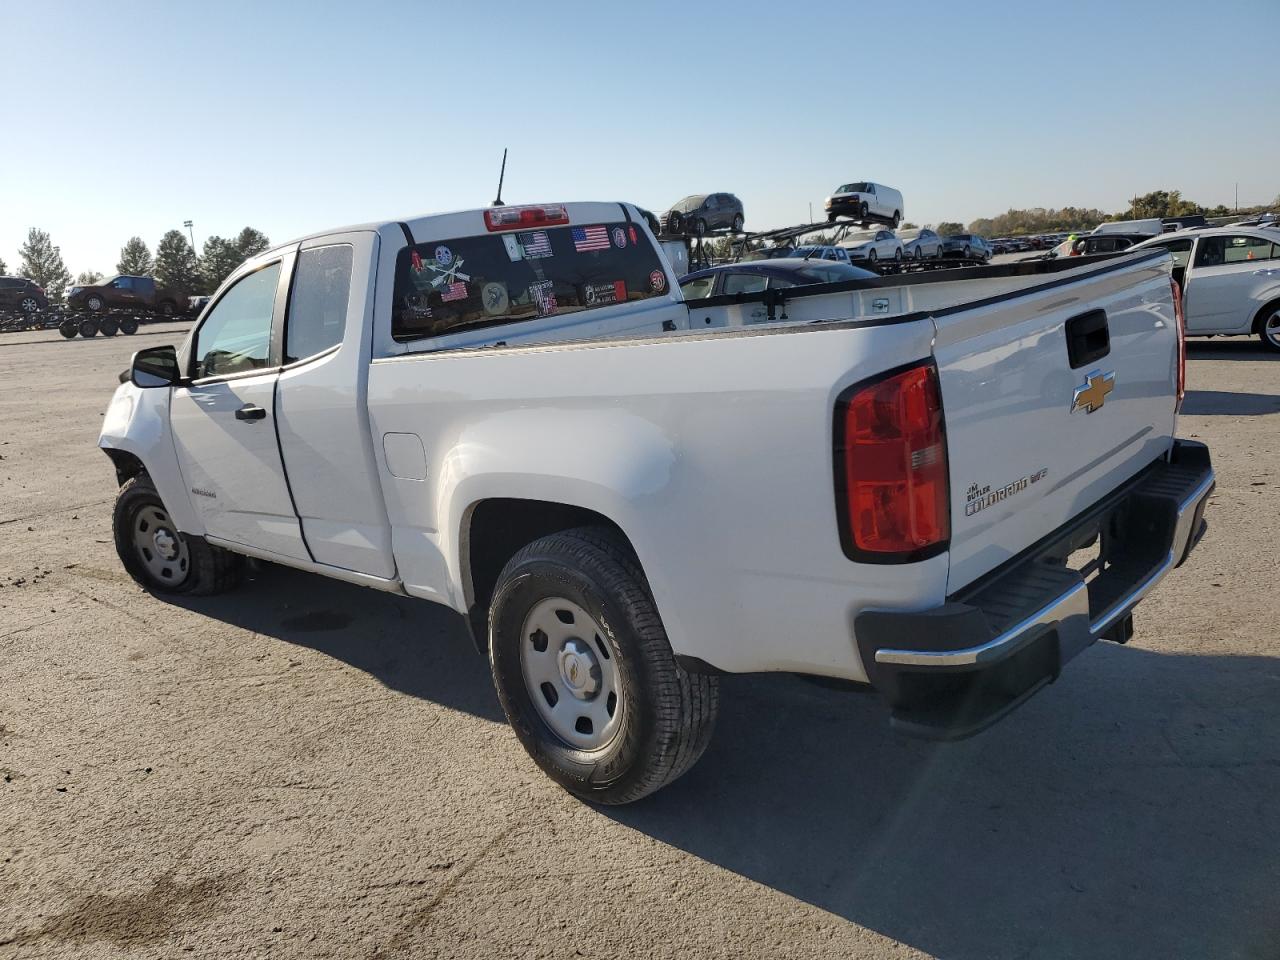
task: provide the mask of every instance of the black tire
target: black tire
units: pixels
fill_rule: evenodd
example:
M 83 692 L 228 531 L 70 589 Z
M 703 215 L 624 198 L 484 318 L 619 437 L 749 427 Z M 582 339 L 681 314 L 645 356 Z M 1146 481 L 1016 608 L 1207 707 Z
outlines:
M 707 224 L 705 220 L 699 217 L 695 222 L 694 227 L 694 234 L 700 238 L 706 235 L 707 231 Z
M 877 251 L 873 247 L 868 253 L 867 260 L 870 265 L 874 265 L 878 259 L 878 255 Z
M 902 248 L 897 248 L 894 253 L 894 257 L 895 263 L 900 263 L 903 257 Z
M 972 252 L 970 247 L 966 245 L 963 250 L 963 257 L 967 260 L 972 259 Z
M 139 323 L 137 319 L 132 317 L 126 317 L 119 322 L 119 329 L 122 334 L 127 335 L 133 335 L 137 333 L 139 327 Z
M 743 215 L 739 213 L 734 216 L 731 227 L 732 233 L 739 234 L 743 232 L 744 222 Z
M 78 329 L 81 336 L 87 338 L 91 338 L 97 335 L 98 331 L 98 320 L 92 319 L 86 319 L 80 322 Z
M 1264 347 L 1270 351 L 1280 352 L 1280 301 L 1275 301 L 1263 307 L 1255 319 L 1254 329 Z
M 869 213 L 869 205 L 864 201 L 859 205 L 859 219 L 864 222 L 867 220 Z
M 28 315 L 36 313 L 40 308 L 40 302 L 34 297 L 28 296 L 22 298 L 19 303 L 19 308 L 23 313 Z
M 111 317 L 104 317 L 98 324 L 99 332 L 106 337 L 114 337 L 119 331 L 119 323 Z
M 84 302 L 87 309 L 93 312 L 98 312 L 104 309 L 105 303 L 99 295 L 90 295 Z
M 901 222 L 901 215 L 900 211 L 895 211 L 892 218 L 892 229 L 896 230 Z
M 829 213 L 826 218 L 826 221 L 828 224 L 835 223 L 837 218 L 837 215 L 833 213 Z
M 177 307 L 174 302 L 166 300 L 161 302 L 158 306 L 158 312 L 165 317 L 172 317 L 176 315 L 177 311 Z
M 920 261 L 924 259 L 923 249 L 921 245 L 917 245 L 913 251 L 913 257 L 916 261 Z
M 718 680 L 711 675 L 686 672 L 676 661 L 637 560 L 622 539 L 607 528 L 579 528 L 545 537 L 521 549 L 502 570 L 490 608 L 490 661 L 497 693 L 507 718 L 527 752 L 547 775 L 577 797 L 603 805 L 633 802 L 674 781 L 696 763 L 710 741 L 718 709 Z M 532 702 L 522 667 L 523 626 L 530 611 L 543 599 L 567 599 L 594 618 L 612 655 L 619 682 L 621 714 L 617 731 L 604 745 L 589 751 L 573 747 L 554 733 Z
M 70 339 L 75 337 L 79 331 L 79 322 L 73 319 L 66 319 L 61 322 L 58 327 L 59 333 L 65 338 Z
M 118 491 L 113 516 L 113 537 L 118 555 L 124 568 L 139 585 L 150 592 L 174 594 L 211 595 L 232 589 L 239 583 L 243 567 L 242 557 L 208 544 L 204 539 L 173 531 L 187 547 L 187 561 L 185 570 L 175 570 L 171 577 L 163 578 L 152 575 L 134 543 L 134 525 L 139 511 L 146 507 L 165 508 L 149 476 L 144 473 L 128 480 Z

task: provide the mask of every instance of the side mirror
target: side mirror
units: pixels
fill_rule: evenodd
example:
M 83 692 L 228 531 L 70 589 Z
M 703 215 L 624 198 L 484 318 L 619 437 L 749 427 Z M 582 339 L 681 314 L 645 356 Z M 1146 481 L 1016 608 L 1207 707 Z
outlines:
M 170 345 L 145 348 L 135 353 L 132 360 L 130 371 L 130 379 L 133 384 L 141 388 L 166 387 L 178 384 L 182 381 L 175 347 Z

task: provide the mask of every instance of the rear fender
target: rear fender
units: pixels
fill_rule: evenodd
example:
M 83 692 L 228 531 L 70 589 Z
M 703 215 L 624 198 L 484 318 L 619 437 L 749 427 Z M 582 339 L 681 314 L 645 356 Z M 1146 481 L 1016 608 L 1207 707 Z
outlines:
M 163 388 L 140 388 L 127 381 L 118 387 L 105 414 L 98 444 L 104 451 L 119 451 L 135 457 L 142 463 L 179 530 L 187 534 L 203 536 L 205 531 L 198 513 L 194 510 L 181 472 L 169 426 L 169 415 L 171 390 Z

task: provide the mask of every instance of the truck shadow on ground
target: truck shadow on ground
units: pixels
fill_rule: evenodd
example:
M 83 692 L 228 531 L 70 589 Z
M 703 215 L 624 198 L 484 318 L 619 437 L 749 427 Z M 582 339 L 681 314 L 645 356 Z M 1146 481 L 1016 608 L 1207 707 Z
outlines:
M 960 744 L 934 744 L 902 738 L 887 727 L 887 712 L 875 696 L 828 689 L 788 676 L 724 677 L 719 730 L 703 760 L 681 780 L 640 804 L 599 811 L 620 824 L 910 946 L 945 958 L 1064 957 L 1112 958 L 1269 957 L 1280 942 L 1280 659 L 1163 654 L 1101 643 L 1074 661 L 1062 678 L 993 729 Z M 434 605 L 267 565 L 234 597 L 182 599 L 180 605 L 258 633 L 312 649 L 361 669 L 394 690 L 503 723 L 484 658 L 477 655 L 458 615 Z
M 1280 362 L 1280 352 L 1272 351 L 1264 347 L 1256 336 L 1244 337 L 1202 339 L 1195 338 L 1187 340 L 1187 355 L 1188 359 L 1270 362 Z
M 935 956 L 950 958 L 1034 957 L 1272 957 L 1280 938 L 1280 660 L 1260 657 L 1178 656 L 1101 644 L 1076 660 L 1061 679 L 996 727 L 962 744 L 933 744 L 902 738 L 887 729 L 887 713 L 875 698 L 824 690 L 787 677 L 730 678 L 724 683 L 719 734 L 699 765 L 678 783 L 640 805 L 605 812 L 638 831 Z
M 1180 412 L 1185 415 L 1226 416 L 1259 416 L 1276 413 L 1280 413 L 1280 395 L 1248 392 L 1244 393 L 1210 390 L 1188 390 Z
M 207 598 L 177 596 L 169 600 L 203 615 L 321 653 L 368 673 L 389 688 L 495 722 L 506 723 L 492 686 L 487 660 L 475 650 L 461 616 L 438 604 L 376 591 L 277 565 L 251 565 L 247 583 L 232 595 Z

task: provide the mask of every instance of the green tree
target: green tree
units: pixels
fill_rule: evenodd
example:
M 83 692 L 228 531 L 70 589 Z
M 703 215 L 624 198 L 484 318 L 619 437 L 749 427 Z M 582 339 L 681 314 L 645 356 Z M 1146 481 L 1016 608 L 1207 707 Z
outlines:
M 91 271 L 82 271 L 75 279 L 75 283 L 79 285 L 94 285 L 99 283 L 104 279 L 104 275 L 97 271 L 89 270 Z
M 964 233 L 964 225 L 957 222 L 949 222 L 945 221 L 940 223 L 935 227 L 935 232 L 944 236 L 952 234 Z
M 203 292 L 212 293 L 243 260 L 234 241 L 227 240 L 218 236 L 210 236 L 205 240 L 199 264 L 199 275 Z
M 7 266 L 2 258 L 0 258 L 0 275 L 3 275 L 7 273 Z
M 234 242 L 241 256 L 242 261 L 265 251 L 270 248 L 270 242 L 267 236 L 254 228 L 246 226 L 240 233 Z
M 187 291 L 195 291 L 200 284 L 199 267 L 196 254 L 184 234 L 177 230 L 170 230 L 164 234 L 157 246 L 153 269 L 155 278 L 162 284 L 174 290 Z
M 153 263 L 150 251 L 145 243 L 140 237 L 134 236 L 129 239 L 121 249 L 119 262 L 116 267 L 117 273 L 130 276 L 150 276 L 152 271 Z
M 918 227 L 915 223 L 909 222 L 904 222 L 900 224 L 900 228 L 905 230 L 918 229 Z
M 22 260 L 20 267 L 21 274 L 43 287 L 50 302 L 62 302 L 64 295 L 64 289 L 71 280 L 71 276 L 62 259 L 59 247 L 53 245 L 49 233 L 35 228 L 30 228 L 27 240 L 19 250 Z

